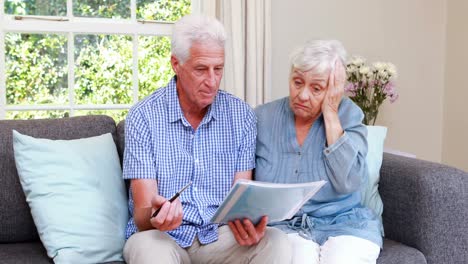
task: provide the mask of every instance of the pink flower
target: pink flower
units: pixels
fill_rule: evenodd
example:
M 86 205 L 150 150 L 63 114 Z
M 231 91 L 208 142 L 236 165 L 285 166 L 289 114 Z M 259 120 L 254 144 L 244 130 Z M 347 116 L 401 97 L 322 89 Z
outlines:
M 355 85 L 352 83 L 348 82 L 344 88 L 345 91 L 348 92 L 354 92 L 356 89 Z
M 393 93 L 390 97 L 390 103 L 394 103 L 399 97 L 400 96 L 396 93 Z
M 348 96 L 352 97 L 356 96 L 356 92 L 357 88 L 353 83 L 347 83 L 345 87 L 344 88 L 345 92 L 349 95 Z
M 397 100 L 399 96 L 396 91 L 394 83 L 390 81 L 385 86 L 383 90 L 384 94 L 389 97 L 390 101 L 390 103 L 394 103 Z
M 387 83 L 384 87 L 383 91 L 386 95 L 390 96 L 395 93 L 395 87 L 394 83 L 390 81 L 390 82 Z

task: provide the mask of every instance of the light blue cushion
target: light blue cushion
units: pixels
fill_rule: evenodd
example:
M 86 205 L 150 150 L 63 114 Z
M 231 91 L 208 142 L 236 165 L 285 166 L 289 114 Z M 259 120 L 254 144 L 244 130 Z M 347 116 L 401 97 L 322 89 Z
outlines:
M 122 179 L 118 154 L 111 133 L 95 137 L 72 140 L 60 140 L 38 139 L 13 131 L 13 142 L 16 165 L 22 186 L 41 240 L 47 251 L 49 257 L 53 258 L 55 263 L 98 263 L 114 261 L 123 261 L 122 252 L 125 241 L 125 229 L 128 218 L 127 197 L 124 183 Z
M 367 207 L 373 210 L 382 223 L 383 204 L 380 195 L 378 191 L 378 187 L 380 176 L 380 170 L 382 163 L 383 154 L 384 142 L 387 132 L 387 128 L 382 126 L 367 126 L 368 134 L 367 138 L 368 144 L 368 151 L 366 159 L 368 167 L 369 176 L 368 183 L 361 189 L 362 199 L 362 204 Z M 382 230 L 382 236 L 383 234 L 383 228 Z

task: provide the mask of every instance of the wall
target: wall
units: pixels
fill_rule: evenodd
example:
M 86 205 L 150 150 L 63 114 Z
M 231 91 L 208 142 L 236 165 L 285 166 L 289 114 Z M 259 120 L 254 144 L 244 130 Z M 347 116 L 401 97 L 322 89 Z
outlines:
M 309 39 L 318 38 L 331 38 L 341 40 L 350 54 L 357 54 L 365 57 L 370 61 L 390 61 L 398 67 L 399 74 L 396 85 L 400 95 L 399 100 L 393 104 L 385 103 L 381 109 L 376 125 L 383 125 L 389 128 L 385 147 L 414 154 L 419 158 L 438 162 L 442 160 L 443 101 L 444 89 L 446 22 L 446 0 L 395 0 L 391 1 L 377 0 L 330 0 L 326 1 L 312 0 L 291 0 L 289 1 L 272 1 L 272 99 L 276 99 L 287 95 L 287 81 L 289 68 L 288 55 L 292 49 Z
M 444 105 L 443 162 L 445 163 L 468 171 L 468 109 L 467 105 L 468 91 L 467 77 L 468 47 L 468 18 L 466 15 L 468 12 L 468 1 L 464 0 L 448 0 L 447 49 L 446 54 L 447 60 Z

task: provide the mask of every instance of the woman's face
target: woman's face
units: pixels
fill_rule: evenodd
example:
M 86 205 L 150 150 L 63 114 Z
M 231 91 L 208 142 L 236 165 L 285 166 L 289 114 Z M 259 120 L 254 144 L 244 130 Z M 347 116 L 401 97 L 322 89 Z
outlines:
M 294 68 L 293 69 L 289 78 L 290 106 L 295 115 L 296 119 L 300 119 L 303 121 L 314 121 L 319 116 L 322 111 L 322 104 L 326 94 L 329 76 L 329 72 L 321 73 L 314 72 L 314 69 L 304 72 Z

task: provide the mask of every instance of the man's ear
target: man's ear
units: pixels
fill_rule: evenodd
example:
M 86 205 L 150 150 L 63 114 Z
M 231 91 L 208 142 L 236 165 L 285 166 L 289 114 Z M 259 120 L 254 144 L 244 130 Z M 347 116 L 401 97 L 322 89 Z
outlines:
M 177 75 L 179 74 L 178 70 L 179 72 L 180 63 L 178 59 L 173 55 L 171 55 L 171 65 L 173 70 L 176 75 Z

